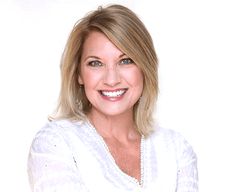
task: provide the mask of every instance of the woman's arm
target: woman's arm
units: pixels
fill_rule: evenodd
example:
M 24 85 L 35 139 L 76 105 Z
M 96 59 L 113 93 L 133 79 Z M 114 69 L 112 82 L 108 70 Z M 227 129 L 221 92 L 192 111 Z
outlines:
M 72 152 L 62 136 L 56 131 L 58 130 L 49 126 L 41 130 L 36 136 L 32 143 L 29 154 L 28 163 L 28 172 L 31 188 L 33 192 L 50 192 L 54 191 L 59 192 L 66 192 L 64 191 L 73 192 L 82 192 L 87 191 L 81 177 L 77 167 L 77 163 L 74 158 Z M 60 127 L 57 128 L 60 129 Z
M 177 184 L 177 188 L 176 192 L 198 192 L 198 176 L 197 163 L 197 159 L 196 155 L 193 150 L 191 146 L 189 145 L 187 141 L 183 139 L 183 141 L 180 145 L 179 147 L 180 147 L 178 163 L 178 173 Z

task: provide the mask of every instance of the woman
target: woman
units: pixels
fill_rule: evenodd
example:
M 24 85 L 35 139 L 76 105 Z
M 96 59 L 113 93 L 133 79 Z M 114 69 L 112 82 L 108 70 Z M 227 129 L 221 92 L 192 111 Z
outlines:
M 198 191 L 197 178 L 196 156 L 191 147 L 179 133 L 158 127 L 153 121 L 152 115 L 158 93 L 157 70 L 157 58 L 151 38 L 144 25 L 132 11 L 122 5 L 112 5 L 105 8 L 101 8 L 87 15 L 76 24 L 69 37 L 62 59 L 61 68 L 62 84 L 57 112 L 53 119 L 43 128 L 37 134 L 31 146 L 28 163 L 28 170 L 32 191 L 91 191 L 129 191 L 194 192 Z

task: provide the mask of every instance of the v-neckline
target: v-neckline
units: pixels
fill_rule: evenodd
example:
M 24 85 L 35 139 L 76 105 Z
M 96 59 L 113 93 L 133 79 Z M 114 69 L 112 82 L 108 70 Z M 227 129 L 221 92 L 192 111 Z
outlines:
M 143 187 L 144 179 L 144 172 L 145 164 L 144 160 L 145 160 L 144 156 L 145 140 L 144 136 L 143 135 L 141 136 L 140 149 L 140 175 L 140 181 L 137 179 L 129 175 L 123 171 L 121 169 L 117 164 L 109 149 L 109 148 L 104 139 L 97 131 L 96 129 L 88 119 L 87 122 L 87 123 L 89 126 L 94 132 L 98 140 L 98 141 L 102 146 L 104 150 L 106 155 L 112 164 L 115 170 L 120 176 L 124 177 L 136 185 L 140 187 Z

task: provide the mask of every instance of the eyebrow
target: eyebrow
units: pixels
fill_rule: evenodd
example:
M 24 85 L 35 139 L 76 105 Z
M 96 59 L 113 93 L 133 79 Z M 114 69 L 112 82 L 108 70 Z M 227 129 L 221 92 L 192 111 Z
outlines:
M 91 55 L 91 56 L 84 57 L 86 58 L 82 61 L 85 61 L 90 58 L 97 59 L 102 59 L 97 56 L 95 56 Z M 121 55 L 120 54 L 118 58 L 121 58 L 127 54 L 123 53 Z

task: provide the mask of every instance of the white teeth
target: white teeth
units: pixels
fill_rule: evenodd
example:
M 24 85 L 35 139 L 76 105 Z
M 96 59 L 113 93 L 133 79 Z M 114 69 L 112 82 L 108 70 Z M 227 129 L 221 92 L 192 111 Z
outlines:
M 126 90 L 121 90 L 117 91 L 101 91 L 102 95 L 109 97 L 116 97 L 120 96 L 125 93 Z

